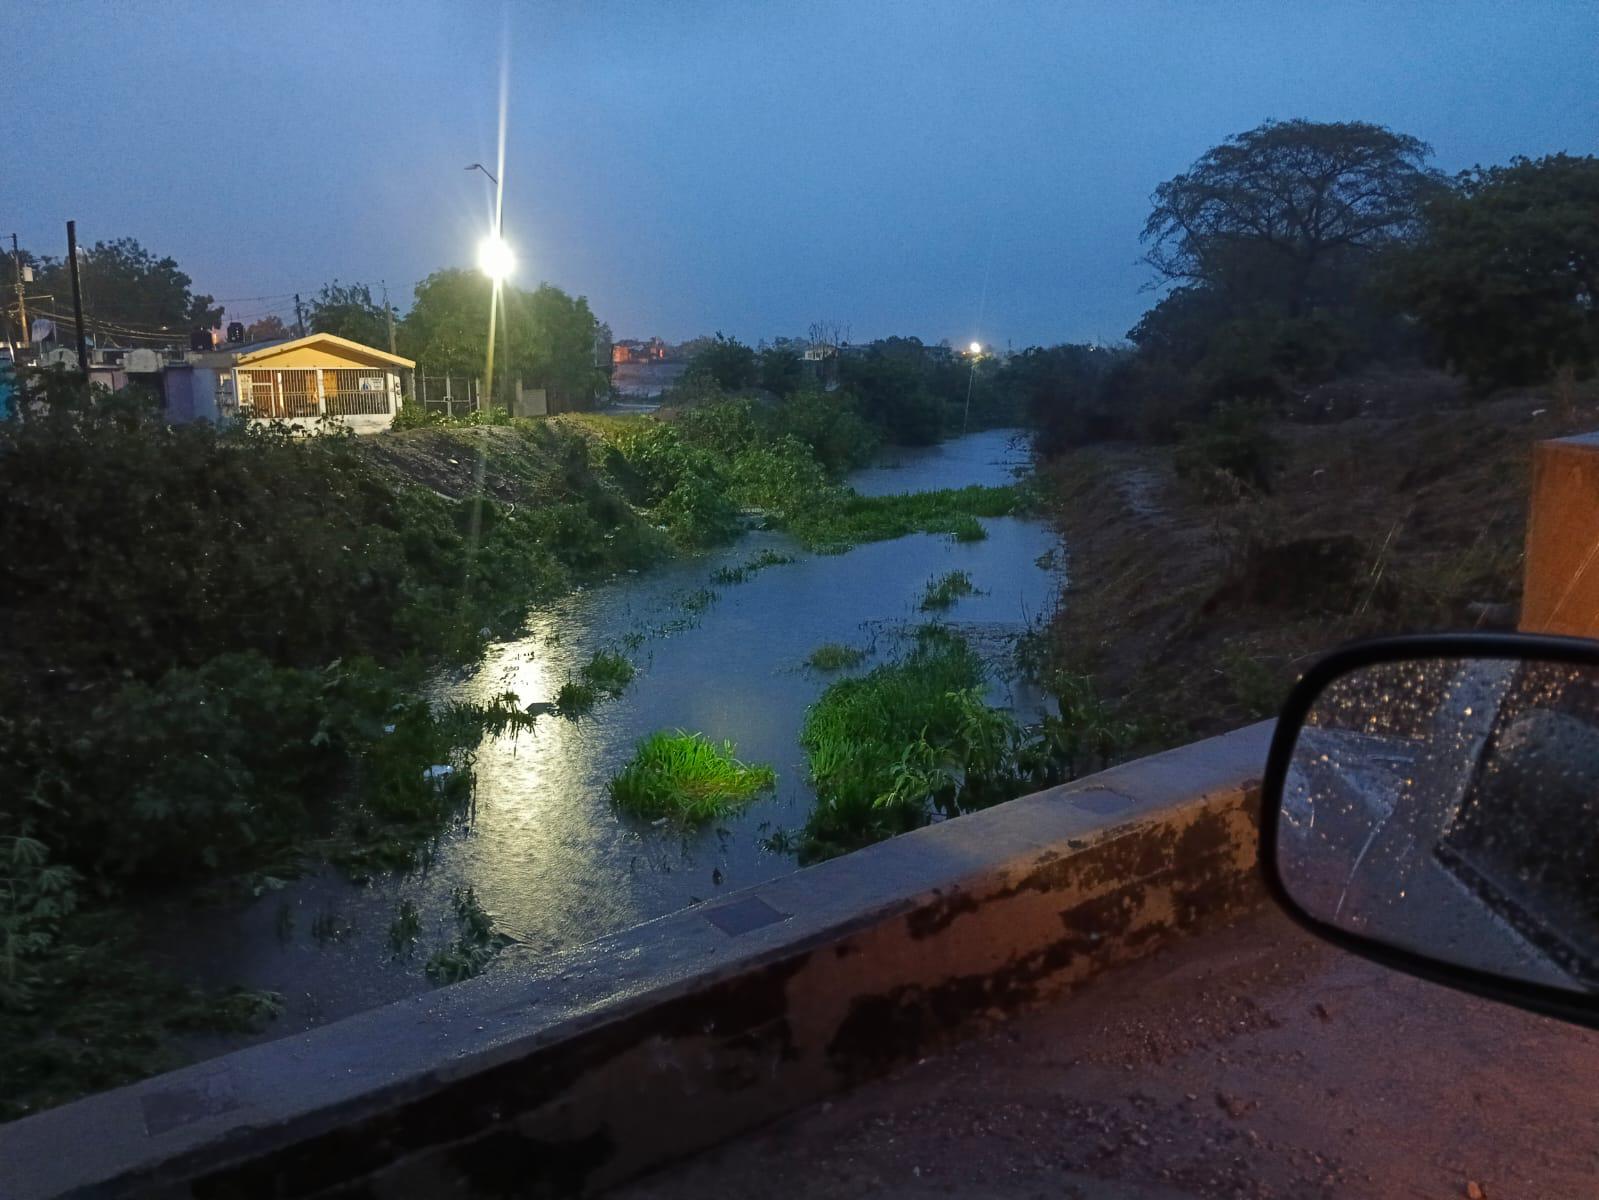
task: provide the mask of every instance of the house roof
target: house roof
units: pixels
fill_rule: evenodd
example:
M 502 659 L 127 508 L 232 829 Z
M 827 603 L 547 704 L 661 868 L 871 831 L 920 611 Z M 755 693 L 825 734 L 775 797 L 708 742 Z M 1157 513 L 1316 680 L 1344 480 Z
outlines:
M 329 333 L 312 333 L 303 337 L 291 338 L 242 346 L 231 352 L 236 365 L 244 365 L 262 358 L 270 357 L 291 349 L 325 346 L 350 351 L 355 351 L 393 365 L 409 368 L 415 367 L 414 361 Z

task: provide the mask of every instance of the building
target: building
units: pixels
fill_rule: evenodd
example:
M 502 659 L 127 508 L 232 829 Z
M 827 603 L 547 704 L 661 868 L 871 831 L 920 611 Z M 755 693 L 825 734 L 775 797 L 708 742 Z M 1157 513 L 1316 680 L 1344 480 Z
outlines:
M 326 332 L 254 344 L 228 344 L 216 349 L 190 352 L 181 364 L 167 366 L 162 376 L 167 415 L 172 421 L 217 420 L 234 416 L 250 419 L 279 420 L 307 428 L 326 416 L 362 434 L 389 428 L 402 402 L 400 371 L 414 368 L 415 362 Z
M 612 364 L 619 365 L 634 363 L 650 363 L 667 361 L 670 355 L 670 349 L 660 337 L 653 337 L 645 341 L 634 339 L 623 339 L 612 344 Z

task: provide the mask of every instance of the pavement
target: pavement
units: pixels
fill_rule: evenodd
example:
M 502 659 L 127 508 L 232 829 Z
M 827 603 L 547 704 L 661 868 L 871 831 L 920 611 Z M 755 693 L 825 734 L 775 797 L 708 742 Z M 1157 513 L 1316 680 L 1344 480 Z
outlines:
M 1270 909 L 1225 929 L 1190 940 L 1099 979 L 1079 994 L 1004 1022 L 938 1056 L 614 1191 L 618 1200 L 711 1200 L 718 1197 L 852 1198 L 857 1197 L 1136 1200 L 1191 1198 L 1444 1198 L 1493 1200 L 1592 1200 L 1599 1188 L 1599 1034 L 1471 997 L 1386 970 L 1317 942 Z

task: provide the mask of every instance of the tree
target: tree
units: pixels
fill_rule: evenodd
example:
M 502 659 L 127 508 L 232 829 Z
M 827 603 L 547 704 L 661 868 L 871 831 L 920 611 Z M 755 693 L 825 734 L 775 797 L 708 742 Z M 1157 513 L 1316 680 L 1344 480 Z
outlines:
M 606 386 L 606 369 L 595 360 L 600 326 L 584 297 L 574 298 L 548 284 L 530 293 L 508 286 L 502 288 L 500 307 L 501 326 L 496 335 L 496 391 L 503 387 L 507 396 L 517 380 L 549 390 L 553 401 L 570 405 L 585 403 Z M 434 273 L 416 287 L 415 299 L 400 328 L 401 347 L 429 373 L 480 376 L 486 372 L 488 323 L 492 284 L 479 273 L 448 268 Z
M 330 333 L 374 348 L 387 348 L 388 314 L 383 306 L 374 300 L 369 285 L 357 283 L 345 285 L 335 281 L 324 285 L 308 306 L 309 327 L 313 332 Z
M 1546 379 L 1564 367 L 1585 375 L 1599 366 L 1599 158 L 1559 154 L 1536 160 L 1518 158 L 1505 166 L 1472 169 L 1459 175 L 1455 191 L 1435 197 L 1427 208 L 1425 236 L 1395 266 L 1395 292 L 1435 341 L 1437 348 L 1479 385 L 1529 383 Z
M 192 280 L 171 257 L 157 258 L 133 238 L 122 238 L 80 249 L 79 271 L 86 325 L 114 339 L 118 329 L 138 332 L 169 331 L 179 339 L 190 326 L 214 327 L 221 321 L 223 310 L 210 296 L 192 293 Z M 38 291 L 53 295 L 57 313 L 71 313 L 72 286 L 66 261 L 47 257 L 40 260 Z
M 1364 256 L 1415 234 L 1424 202 L 1440 187 L 1439 176 L 1425 165 L 1432 150 L 1416 138 L 1365 122 L 1320 123 L 1298 119 L 1284 122 L 1269 121 L 1210 149 L 1185 173 L 1158 185 L 1141 239 L 1150 247 L 1145 259 L 1167 282 L 1200 286 L 1278 306 L 1295 318 L 1316 304 L 1341 303 Z
M 760 386 L 781 396 L 789 395 L 799 387 L 803 380 L 803 360 L 800 352 L 787 345 L 770 347 L 762 351 L 759 357 Z
M 724 337 L 719 331 L 712 342 L 701 349 L 690 361 L 689 370 L 705 372 L 722 390 L 733 391 L 754 386 L 759 378 L 755 353 L 752 348 L 734 339 Z
M 275 314 L 269 314 L 246 327 L 246 341 L 252 343 L 283 339 L 290 336 L 289 331 L 280 317 Z

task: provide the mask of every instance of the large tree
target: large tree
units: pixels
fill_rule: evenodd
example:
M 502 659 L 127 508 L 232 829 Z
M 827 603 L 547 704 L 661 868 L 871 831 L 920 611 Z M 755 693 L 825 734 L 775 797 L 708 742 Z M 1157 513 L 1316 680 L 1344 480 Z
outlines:
M 212 327 L 220 322 L 223 310 L 210 296 L 192 292 L 192 280 L 171 257 L 158 258 L 133 238 L 122 238 L 80 249 L 79 270 L 85 320 L 91 331 L 115 341 L 117 330 L 150 331 L 169 330 L 179 338 L 192 326 Z M 53 296 L 51 311 L 70 316 L 72 289 L 65 259 L 41 258 L 37 291 Z
M 1426 166 L 1431 148 L 1416 138 L 1365 122 L 1321 123 L 1298 119 L 1283 122 L 1269 121 L 1211 148 L 1186 172 L 1159 185 L 1141 238 L 1149 247 L 1146 260 L 1166 282 L 1203 287 L 1276 305 L 1291 318 L 1347 294 L 1351 270 L 1358 270 L 1362 257 L 1415 233 L 1424 201 L 1439 187 L 1439 177 Z
M 518 378 L 530 386 L 547 388 L 558 402 L 570 404 L 585 402 L 606 385 L 606 365 L 600 360 L 601 328 L 584 297 L 573 297 L 546 283 L 530 293 L 507 285 L 502 290 L 495 353 L 496 392 Z M 489 312 L 493 285 L 478 272 L 446 268 L 431 275 L 416 287 L 414 304 L 401 325 L 401 347 L 428 374 L 484 376 L 487 361 Z
M 1438 349 L 1480 385 L 1538 382 L 1567 366 L 1584 375 L 1599 367 L 1599 158 L 1558 154 L 1537 160 L 1515 159 L 1509 165 L 1474 169 L 1458 176 L 1456 191 L 1436 196 L 1427 209 L 1426 235 L 1399 262 L 1395 273 L 1398 296 L 1433 338 Z
M 323 333 L 331 333 L 375 348 L 386 349 L 388 345 L 388 314 L 382 304 L 374 300 L 370 285 L 358 283 L 343 284 L 335 280 L 324 285 L 308 305 L 308 319 L 311 330 Z

